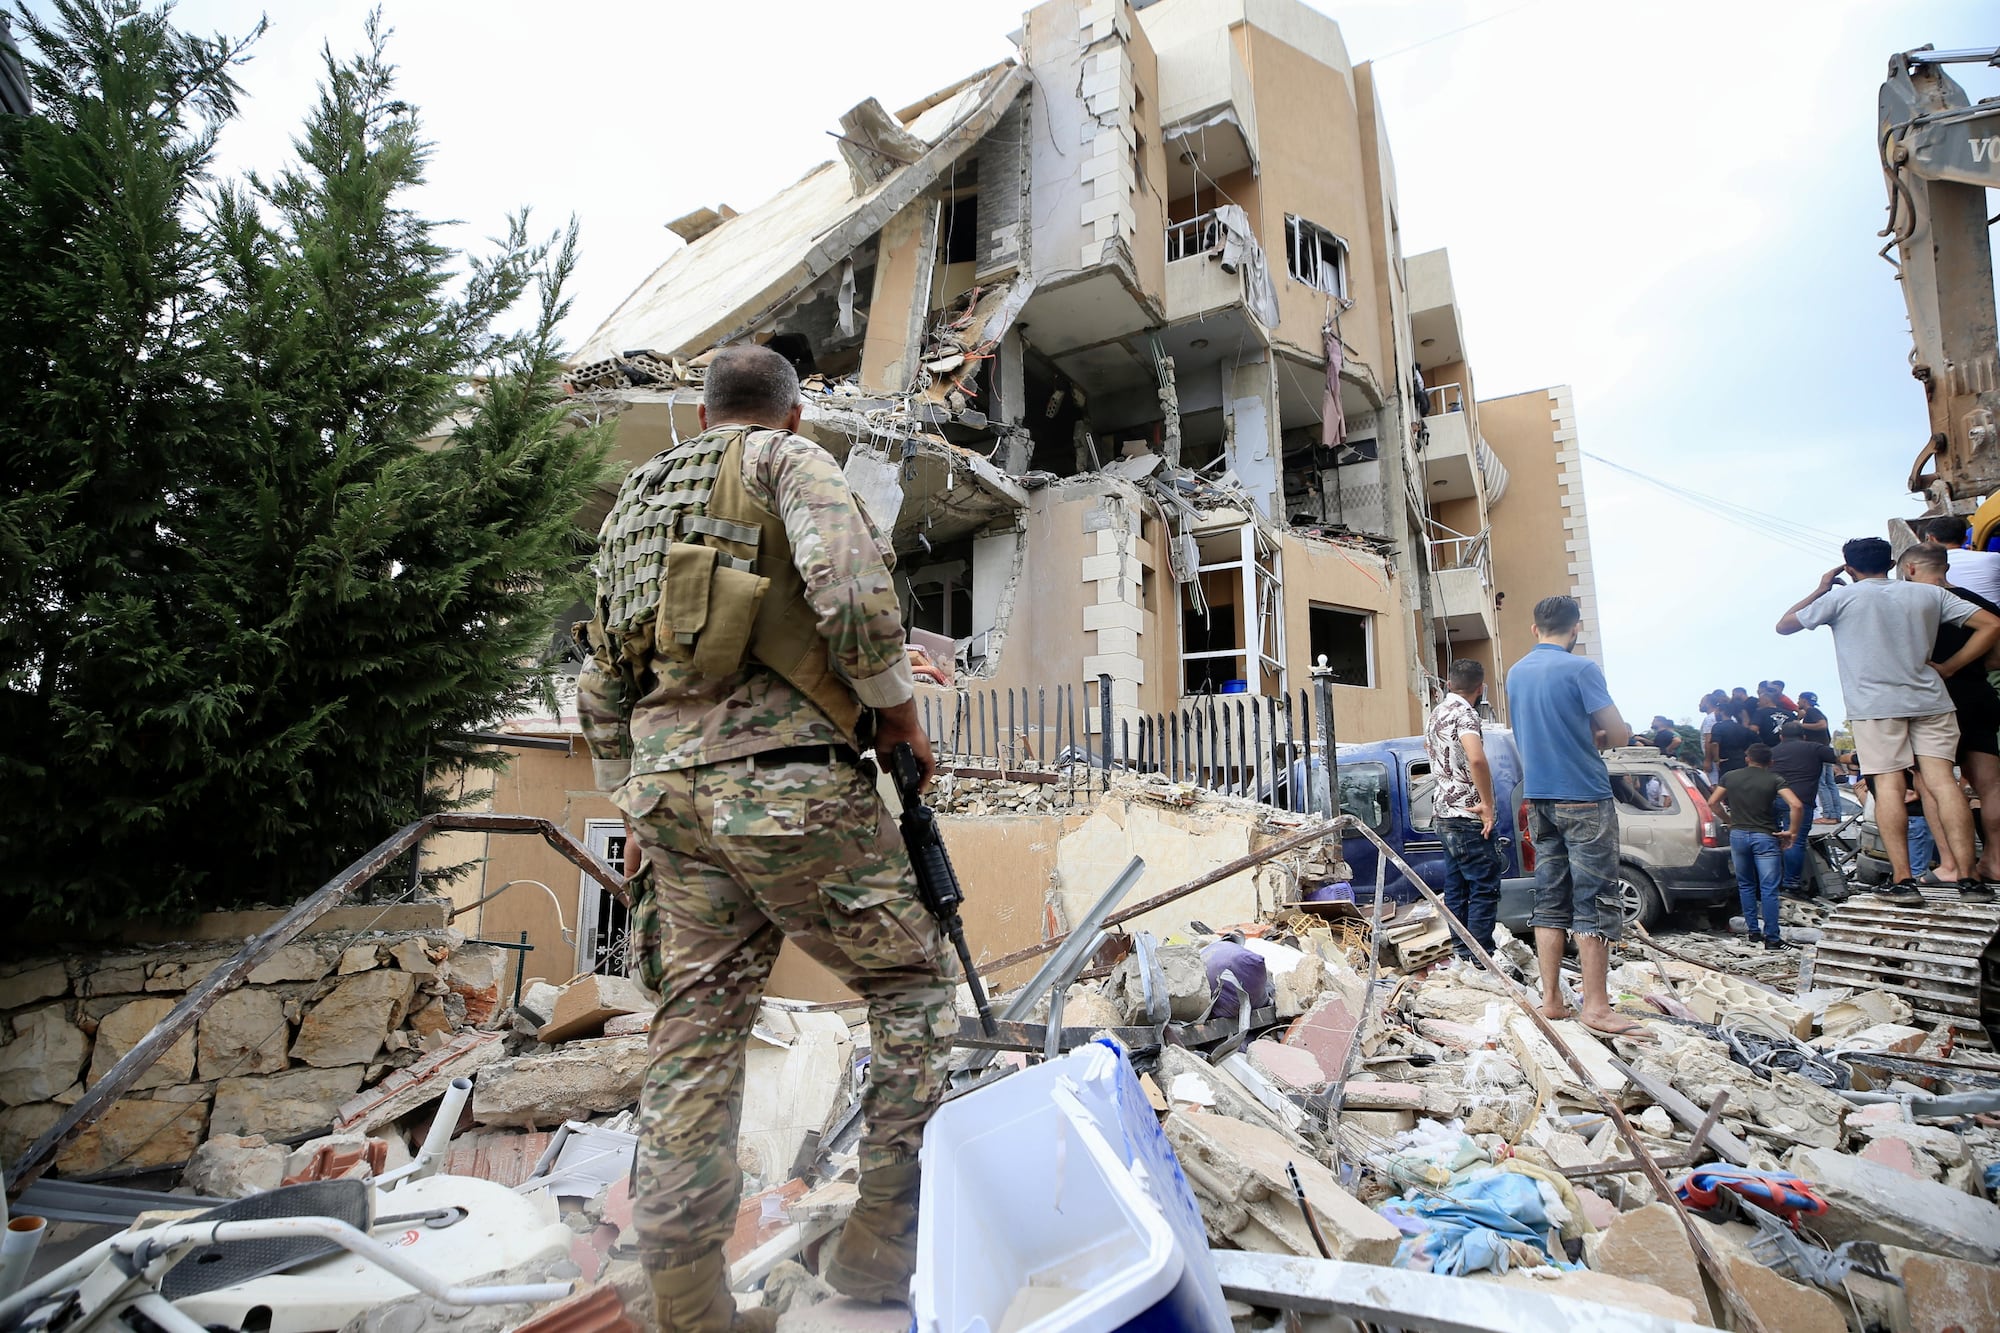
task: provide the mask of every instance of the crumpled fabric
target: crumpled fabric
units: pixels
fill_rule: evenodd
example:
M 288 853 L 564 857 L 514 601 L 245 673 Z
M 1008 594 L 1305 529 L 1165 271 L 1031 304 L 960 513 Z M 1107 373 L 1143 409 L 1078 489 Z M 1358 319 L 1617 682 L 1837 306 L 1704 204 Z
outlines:
M 1216 207 L 1214 213 L 1221 232 L 1220 261 L 1225 273 L 1243 272 L 1246 304 L 1266 328 L 1275 328 L 1279 321 L 1278 302 L 1263 250 L 1257 239 L 1247 214 L 1239 205 L 1225 204 Z
M 1405 1234 L 1394 1262 L 1397 1266 L 1452 1275 L 1487 1270 L 1503 1273 L 1513 1267 L 1551 1264 L 1568 1267 L 1559 1253 L 1550 1251 L 1545 1233 L 1555 1223 L 1546 1211 L 1540 1186 L 1531 1175 L 1498 1170 L 1483 1170 L 1452 1186 L 1448 1197 L 1398 1196 L 1376 1210 Z
M 1217 1019 L 1232 1019 L 1238 1017 L 1240 1001 L 1246 999 L 1252 1011 L 1271 1002 L 1266 961 L 1242 942 L 1224 938 L 1210 944 L 1203 950 L 1202 958 L 1213 1001 L 1210 1015 Z M 1235 981 L 1234 987 L 1224 982 L 1225 975 Z

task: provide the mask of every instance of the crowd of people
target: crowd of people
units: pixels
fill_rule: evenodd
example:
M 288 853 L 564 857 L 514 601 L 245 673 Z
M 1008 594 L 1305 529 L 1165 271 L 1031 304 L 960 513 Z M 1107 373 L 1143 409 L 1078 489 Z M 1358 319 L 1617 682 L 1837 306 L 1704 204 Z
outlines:
M 1546 597 L 1534 609 L 1536 644 L 1507 673 L 1507 697 L 1525 797 L 1526 835 L 1535 848 L 1534 930 L 1546 1015 L 1569 1016 L 1558 979 L 1566 942 L 1574 936 L 1584 977 L 1581 1021 L 1603 1035 L 1626 1036 L 1634 1026 L 1611 1011 L 1605 984 L 1608 946 L 1625 924 L 1618 894 L 1619 831 L 1605 748 L 1646 743 L 1707 773 L 1711 808 L 1729 824 L 1732 863 L 1750 942 L 1781 950 L 1780 893 L 1804 883 L 1810 823 L 1841 820 L 1841 770 L 1850 769 L 1871 790 L 1891 883 L 1877 891 L 1890 900 L 1922 902 L 1925 887 L 1951 887 L 1966 901 L 1991 901 L 2000 878 L 2000 552 L 1967 550 L 1964 518 L 1933 519 L 1900 556 L 1880 537 L 1848 541 L 1839 564 L 1777 622 L 1782 636 L 1826 627 L 1831 632 L 1853 750 L 1844 756 L 1832 746 L 1833 724 L 1812 690 L 1791 696 L 1782 679 L 1707 693 L 1700 701 L 1701 730 L 1692 745 L 1663 714 L 1636 734 L 1618 713 L 1597 663 L 1573 654 L 1581 610 L 1571 597 Z M 1479 707 L 1485 691 L 1485 667 L 1469 658 L 1450 664 L 1445 693 L 1426 723 L 1425 744 L 1436 780 L 1435 817 L 1446 860 L 1443 898 L 1481 947 L 1491 949 L 1505 860 L 1495 833 L 1497 812 Z M 1967 787 L 1978 800 L 1979 839 Z

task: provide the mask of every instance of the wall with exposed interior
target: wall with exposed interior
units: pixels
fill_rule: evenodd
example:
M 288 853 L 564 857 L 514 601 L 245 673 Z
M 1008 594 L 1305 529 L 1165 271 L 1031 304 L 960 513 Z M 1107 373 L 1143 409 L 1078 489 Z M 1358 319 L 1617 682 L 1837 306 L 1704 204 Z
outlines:
M 1314 603 L 1371 614 L 1374 628 L 1374 686 L 1370 688 L 1337 684 L 1333 688 L 1337 738 L 1340 744 L 1413 735 L 1421 729 L 1424 703 L 1409 687 L 1406 665 L 1415 651 L 1396 576 L 1385 560 L 1365 550 L 1287 532 L 1282 539 L 1288 679 L 1292 693 L 1311 685 L 1310 607 Z

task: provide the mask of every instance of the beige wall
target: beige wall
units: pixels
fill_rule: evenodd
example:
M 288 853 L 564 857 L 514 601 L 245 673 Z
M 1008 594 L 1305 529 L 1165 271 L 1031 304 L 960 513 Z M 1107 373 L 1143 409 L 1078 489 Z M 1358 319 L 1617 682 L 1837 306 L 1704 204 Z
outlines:
M 1233 32 L 1252 83 L 1259 134 L 1261 177 L 1256 223 L 1278 297 L 1281 318 L 1272 338 L 1318 358 L 1328 297 L 1289 278 L 1285 255 L 1285 217 L 1290 212 L 1342 236 L 1349 248 L 1349 295 L 1355 305 L 1341 318 L 1341 335 L 1356 357 L 1383 375 L 1390 362 L 1384 352 L 1381 295 L 1375 274 L 1380 260 L 1369 216 L 1359 118 L 1347 69 L 1335 70 L 1261 28 L 1240 24 Z
M 525 931 L 534 951 L 526 956 L 525 977 L 563 984 L 577 973 L 577 948 L 563 939 L 562 928 L 577 930 L 582 872 L 539 836 L 528 834 L 470 835 L 483 841 L 484 866 L 452 887 L 452 898 L 462 906 L 514 880 L 535 880 L 550 887 L 560 904 L 560 926 L 557 903 L 531 883 L 517 884 L 493 900 L 458 917 L 454 924 L 469 936 L 512 943 Z M 581 737 L 572 737 L 570 751 L 512 750 L 507 768 L 494 775 L 491 808 L 498 813 L 527 814 L 551 819 L 583 842 L 589 819 L 620 819 L 620 812 L 594 788 L 588 754 Z M 512 968 L 510 959 L 507 988 L 511 996 Z
M 1554 414 L 1557 399 L 1555 390 L 1537 390 L 1485 401 L 1481 406 L 1484 436 L 1509 470 L 1510 480 L 1503 499 L 1490 510 L 1495 588 L 1507 595 L 1499 613 L 1501 640 L 1513 664 L 1533 644 L 1532 613 L 1536 601 L 1553 594 L 1574 594 L 1576 575 L 1569 569 L 1573 554 L 1564 548 L 1572 530 L 1565 527 L 1564 490 L 1558 448 L 1574 448 L 1573 442 L 1557 442 Z
M 1374 689 L 1335 685 L 1334 696 L 1337 736 L 1341 744 L 1413 735 L 1421 728 L 1422 703 L 1409 692 L 1405 665 L 1415 649 L 1397 583 L 1384 560 L 1341 544 L 1287 534 L 1283 538 L 1284 597 L 1288 677 L 1292 694 L 1311 685 L 1309 612 L 1313 602 L 1373 614 L 1375 632 Z

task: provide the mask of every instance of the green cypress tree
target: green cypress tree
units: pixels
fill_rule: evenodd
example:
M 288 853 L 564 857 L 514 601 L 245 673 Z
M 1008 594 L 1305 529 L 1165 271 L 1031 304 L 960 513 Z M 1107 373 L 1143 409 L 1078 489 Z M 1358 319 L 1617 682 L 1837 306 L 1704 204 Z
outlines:
M 0 494 L 0 728 L 0 899 L 31 918 L 78 923 L 297 897 L 406 820 L 438 806 L 456 774 L 498 762 L 451 742 L 546 693 L 545 647 L 554 613 L 576 597 L 589 544 L 574 520 L 600 473 L 603 440 L 567 421 L 556 341 L 576 235 L 532 241 L 524 214 L 482 259 L 455 254 L 406 202 L 429 155 L 413 108 L 399 101 L 376 24 L 360 57 L 326 60 L 320 96 L 296 142 L 297 163 L 273 177 L 218 185 L 206 179 L 215 133 L 237 109 L 229 72 L 244 43 L 189 37 L 129 0 L 58 0 L 47 24 L 24 14 L 39 116 L 0 123 L 0 391 L 25 409 L 0 416 Z M 518 304 L 534 307 L 526 331 L 502 331 Z

